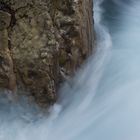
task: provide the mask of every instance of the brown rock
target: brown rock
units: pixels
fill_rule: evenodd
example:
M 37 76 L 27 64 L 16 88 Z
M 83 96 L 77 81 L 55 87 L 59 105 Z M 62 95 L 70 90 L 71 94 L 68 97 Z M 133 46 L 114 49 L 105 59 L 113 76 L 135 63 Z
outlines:
M 14 90 L 16 86 L 15 82 L 19 90 L 27 90 L 31 96 L 34 96 L 36 102 L 41 105 L 48 104 L 52 104 L 56 99 L 56 93 L 61 82 L 68 77 L 73 75 L 75 71 L 83 62 L 91 52 L 94 45 L 93 17 L 92 10 L 92 0 L 24 0 L 24 3 L 20 0 L 0 0 L 0 24 L 3 26 L 0 26 L 0 87 L 9 89 Z M 16 75 L 16 83 L 15 81 L 15 74 Z
M 10 90 L 14 91 L 16 87 L 15 75 L 13 71 L 13 63 L 10 52 L 8 45 L 8 33 L 7 28 L 9 27 L 11 19 L 11 15 L 8 13 L 0 10 L 0 87 L 9 89 Z

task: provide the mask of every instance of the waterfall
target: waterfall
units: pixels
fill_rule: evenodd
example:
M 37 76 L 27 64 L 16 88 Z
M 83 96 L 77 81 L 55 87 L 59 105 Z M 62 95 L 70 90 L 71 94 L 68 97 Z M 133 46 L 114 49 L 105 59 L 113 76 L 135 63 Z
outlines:
M 57 103 L 50 109 L 50 115 L 46 117 L 46 116 L 39 113 L 37 108 L 34 105 L 30 106 L 24 97 L 20 99 L 19 103 L 15 103 L 8 101 L 6 97 L 8 93 L 4 94 L 1 93 L 0 100 L 0 140 L 58 140 L 56 139 L 65 140 L 139 140 L 140 134 L 139 132 L 140 128 L 140 76 L 140 68 L 140 38 L 140 0 L 94 0 L 94 11 L 95 27 L 97 38 L 97 46 L 96 53 L 88 59 L 86 64 L 79 71 L 75 77 L 70 83 L 72 84 L 66 83 L 60 91 L 60 96 Z

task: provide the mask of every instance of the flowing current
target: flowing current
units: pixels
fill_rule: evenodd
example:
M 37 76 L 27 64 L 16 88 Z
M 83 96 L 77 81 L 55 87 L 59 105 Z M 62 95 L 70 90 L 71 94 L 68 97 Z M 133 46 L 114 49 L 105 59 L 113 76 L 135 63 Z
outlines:
M 33 105 L 31 108 L 23 97 L 19 103 L 13 103 L 8 101 L 5 94 L 1 94 L 0 101 L 0 140 L 74 140 L 140 140 L 140 60 L 140 0 L 94 0 L 94 10 L 95 28 L 97 36 L 97 47 L 96 54 L 90 57 L 88 61 L 79 72 L 70 84 L 65 84 L 61 91 L 61 95 L 58 101 L 50 110 L 50 114 L 48 117 L 40 115 Z

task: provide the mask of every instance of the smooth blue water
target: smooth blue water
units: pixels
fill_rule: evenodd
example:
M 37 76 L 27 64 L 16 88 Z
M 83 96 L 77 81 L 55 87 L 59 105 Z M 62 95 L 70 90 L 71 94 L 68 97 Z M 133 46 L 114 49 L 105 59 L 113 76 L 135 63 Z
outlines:
M 29 106 L 24 107 L 24 105 L 17 107 L 18 104 L 8 103 L 5 97 L 1 97 L 0 104 L 0 140 L 77 140 L 139 140 L 140 136 L 139 129 L 140 131 L 140 54 L 140 0 L 94 0 L 94 8 L 95 28 L 97 36 L 97 47 L 96 54 L 90 58 L 85 66 L 79 72 L 72 82 L 72 86 L 67 84 L 62 88 L 60 97 L 57 103 L 50 109 L 51 115 L 48 117 L 37 116 L 37 112 L 33 108 L 29 109 Z

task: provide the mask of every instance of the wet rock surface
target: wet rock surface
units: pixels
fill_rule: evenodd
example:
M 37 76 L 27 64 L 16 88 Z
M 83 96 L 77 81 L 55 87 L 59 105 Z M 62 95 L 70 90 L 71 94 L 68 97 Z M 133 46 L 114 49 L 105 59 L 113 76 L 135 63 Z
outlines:
M 8 89 L 16 92 L 16 90 L 25 90 L 29 92 L 29 96 L 34 97 L 35 101 L 42 106 L 46 105 L 51 104 L 56 101 L 56 95 L 59 85 L 65 80 L 67 80 L 67 77 L 72 77 L 77 69 L 89 55 L 94 45 L 93 19 L 92 6 L 92 0 L 26 0 L 22 1 L 18 0 L 0 0 L 0 87 Z

